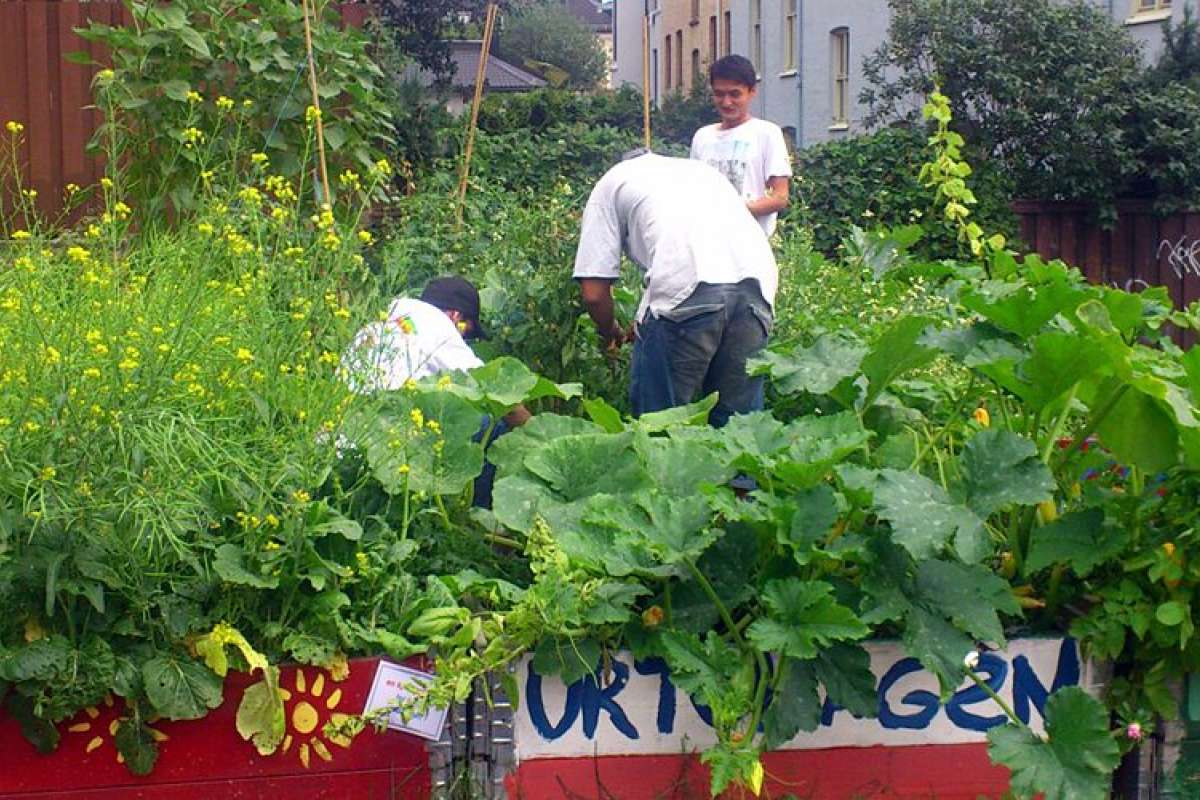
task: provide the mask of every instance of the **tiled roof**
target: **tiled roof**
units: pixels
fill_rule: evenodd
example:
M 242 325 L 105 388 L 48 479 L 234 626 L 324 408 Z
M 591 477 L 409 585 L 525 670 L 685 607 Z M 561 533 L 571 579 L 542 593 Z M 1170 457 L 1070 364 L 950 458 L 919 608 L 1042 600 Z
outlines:
M 495 91 L 522 91 L 546 86 L 546 81 L 531 73 L 499 58 L 493 54 L 489 53 L 485 77 L 487 89 Z M 453 85 L 457 88 L 473 87 L 477 73 L 481 48 L 481 40 L 456 40 L 450 42 L 451 60 L 456 68 L 453 78 Z M 415 77 L 422 85 L 433 85 L 434 77 L 426 71 L 410 69 L 405 72 L 405 77 L 411 79 Z

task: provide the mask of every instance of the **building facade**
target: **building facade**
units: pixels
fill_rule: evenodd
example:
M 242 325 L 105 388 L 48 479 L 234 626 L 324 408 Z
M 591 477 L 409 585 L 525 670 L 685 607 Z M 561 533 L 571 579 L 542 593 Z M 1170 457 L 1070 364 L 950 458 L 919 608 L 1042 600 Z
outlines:
M 864 84 L 862 62 L 886 40 L 891 15 L 887 0 L 613 0 L 616 53 L 614 85 L 642 84 L 642 10 L 649 4 L 651 68 L 651 95 L 658 104 L 670 93 L 690 89 L 700 66 L 700 80 L 711 59 L 733 51 L 754 61 L 760 78 L 753 114 L 779 124 L 799 147 L 862 131 L 865 110 L 857 101 Z M 1183 20 L 1185 5 L 1200 17 L 1200 0 L 1085 0 L 1101 8 L 1130 32 L 1148 63 L 1155 61 L 1162 50 L 1162 22 Z
M 649 56 L 650 94 L 656 104 L 672 93 L 687 93 L 698 82 L 703 83 L 706 79 L 708 66 L 720 56 L 733 52 L 730 31 L 732 6 L 742 0 L 614 0 L 614 37 L 615 57 L 614 86 L 632 84 L 640 87 L 643 81 L 643 64 L 647 54 L 643 49 L 643 15 L 649 15 Z

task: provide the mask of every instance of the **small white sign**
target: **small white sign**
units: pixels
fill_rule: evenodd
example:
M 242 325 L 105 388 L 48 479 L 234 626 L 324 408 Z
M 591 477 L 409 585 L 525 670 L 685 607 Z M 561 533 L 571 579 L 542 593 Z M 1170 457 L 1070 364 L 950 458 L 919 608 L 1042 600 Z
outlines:
M 363 711 L 364 715 L 374 711 L 396 706 L 412 695 L 409 686 L 426 684 L 433 680 L 433 675 L 386 661 L 379 660 L 372 686 Z M 421 716 L 415 716 L 405 721 L 399 711 L 392 711 L 388 720 L 387 728 L 405 732 L 434 741 L 440 740 L 448 708 L 436 708 Z

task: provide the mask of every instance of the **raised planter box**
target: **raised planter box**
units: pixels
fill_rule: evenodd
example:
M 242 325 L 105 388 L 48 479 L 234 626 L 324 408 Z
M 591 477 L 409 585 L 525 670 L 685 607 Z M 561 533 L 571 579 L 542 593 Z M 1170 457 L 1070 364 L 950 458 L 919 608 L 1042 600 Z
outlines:
M 438 798 L 457 775 L 473 784 L 473 797 L 536 800 L 707 798 L 709 776 L 695 753 L 715 739 L 704 709 L 675 688 L 661 662 L 638 662 L 625 652 L 614 658 L 611 684 L 585 679 L 571 685 L 536 674 L 527 658 L 517 668 L 522 701 L 514 714 L 504 702 L 490 709 L 479 699 L 453 710 L 442 742 L 434 745 L 406 733 L 365 731 L 347 749 L 323 736 L 322 727 L 334 714 L 362 712 L 380 660 L 352 661 L 350 677 L 339 683 L 321 669 L 284 667 L 280 684 L 291 693 L 285 704 L 290 741 L 272 756 L 262 757 L 236 733 L 233 715 L 251 678 L 237 673 L 226 681 L 226 702 L 202 721 L 153 724 L 164 736 L 156 769 L 148 777 L 134 777 L 118 762 L 110 728 L 120 713 L 115 704 L 94 709 L 62 724 L 63 742 L 54 755 L 38 756 L 13 720 L 0 715 L 0 796 L 33 798 L 263 798 L 279 793 L 289 798 Z M 928 797 L 950 800 L 1002 796 L 1008 789 L 1008 770 L 992 766 L 987 756 L 985 731 L 1005 720 L 997 706 L 972 684 L 963 685 L 945 704 L 938 700 L 936 680 L 895 643 L 869 644 L 879 703 L 877 719 L 858 719 L 827 701 L 818 731 L 801 734 L 764 759 L 767 775 L 764 795 L 830 799 Z M 983 654 L 979 669 L 995 690 L 1038 729 L 1046 696 L 1063 685 L 1080 685 L 1097 692 L 1107 675 L 1095 665 L 1081 660 L 1073 639 L 1015 639 L 1005 651 Z
M 346 747 L 323 736 L 324 723 L 339 714 L 362 713 L 380 659 L 352 660 L 349 677 L 338 683 L 325 670 L 309 667 L 283 667 L 280 685 L 289 692 L 285 702 L 287 737 L 278 752 L 264 758 L 236 732 L 235 715 L 245 689 L 258 679 L 237 672 L 226 679 L 224 703 L 201 720 L 182 722 L 159 721 L 151 725 L 161 739 L 159 760 L 149 776 L 132 775 L 120 761 L 112 738 L 120 711 L 119 701 L 89 709 L 60 725 L 61 744 L 54 753 L 41 756 L 21 734 L 17 723 L 0 710 L 0 797 L 108 800 L 138 798 L 165 800 L 286 797 L 290 800 L 325 798 L 429 798 L 431 778 L 426 741 L 403 732 L 366 730 Z
M 507 776 L 506 787 L 509 798 L 617 798 L 624 800 L 707 797 L 708 773 L 692 753 L 715 740 L 706 711 L 673 686 L 661 663 L 641 663 L 624 653 L 614 660 L 612 685 L 601 686 L 589 678 L 567 687 L 556 679 L 540 677 L 525 659 L 517 676 L 523 693 L 515 722 L 516 769 Z M 878 689 L 879 717 L 859 720 L 827 701 L 819 730 L 801 734 L 764 760 L 767 776 L 764 795 L 827 798 L 935 797 L 946 800 L 999 797 L 1008 790 L 1008 771 L 992 765 L 987 757 L 986 730 L 1006 720 L 999 708 L 974 684 L 965 684 L 944 704 L 938 700 L 936 679 L 894 643 L 869 644 Z M 1073 639 L 1026 639 L 1012 641 L 1004 652 L 984 653 L 979 669 L 991 686 L 1038 729 L 1042 725 L 1041 711 L 1048 693 L 1062 685 L 1081 685 L 1095 692 L 1104 677 L 1094 665 L 1082 662 Z

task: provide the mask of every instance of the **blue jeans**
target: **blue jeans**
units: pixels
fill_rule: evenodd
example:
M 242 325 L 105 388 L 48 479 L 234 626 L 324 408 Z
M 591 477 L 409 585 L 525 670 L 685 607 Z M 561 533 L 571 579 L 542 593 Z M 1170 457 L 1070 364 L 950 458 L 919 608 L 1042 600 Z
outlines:
M 499 419 L 492 430 L 485 447 L 485 460 L 480 475 L 475 478 L 473 485 L 473 500 L 472 505 L 476 507 L 490 509 L 492 505 L 493 489 L 496 470 L 495 465 L 486 460 L 486 451 L 494 440 L 512 429 L 504 419 Z M 480 443 L 491 425 L 491 418 L 487 415 L 483 415 L 480 429 L 472 438 L 472 442 Z
M 763 406 L 763 378 L 746 375 L 746 361 L 765 347 L 772 323 L 771 309 L 762 296 L 757 281 L 748 279 L 737 284 L 700 284 L 690 296 L 673 309 L 657 316 L 649 313 L 639 325 L 632 357 L 630 399 L 634 416 L 689 403 L 714 391 L 719 393 L 718 403 L 710 413 L 708 422 L 715 427 L 722 427 L 733 414 L 761 410 Z

